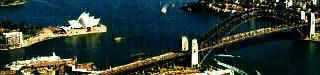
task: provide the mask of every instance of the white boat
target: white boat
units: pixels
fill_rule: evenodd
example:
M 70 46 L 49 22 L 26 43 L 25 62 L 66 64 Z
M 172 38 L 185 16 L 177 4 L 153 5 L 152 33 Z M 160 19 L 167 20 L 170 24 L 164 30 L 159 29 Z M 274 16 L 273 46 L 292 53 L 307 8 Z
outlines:
M 263 75 L 258 71 L 256 70 L 257 75 Z
M 173 9 L 175 7 L 175 3 L 174 2 L 171 6 Z
M 116 41 L 120 41 L 124 38 L 120 37 L 117 37 L 113 39 Z
M 166 4 L 162 7 L 161 12 L 162 14 L 166 14 L 167 12 L 167 10 L 169 6 L 170 5 Z
M 232 57 L 230 58 L 239 57 L 240 59 L 240 56 L 227 55 L 223 54 L 219 54 L 215 56 L 226 57 Z
M 167 8 L 162 8 L 161 11 L 162 14 L 166 14 L 167 12 Z

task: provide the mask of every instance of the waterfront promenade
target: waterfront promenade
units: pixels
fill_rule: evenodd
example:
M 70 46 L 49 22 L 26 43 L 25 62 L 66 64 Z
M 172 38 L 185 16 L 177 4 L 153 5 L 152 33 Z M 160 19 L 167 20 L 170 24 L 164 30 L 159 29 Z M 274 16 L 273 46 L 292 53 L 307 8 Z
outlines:
M 7 50 L 20 48 L 29 46 L 34 44 L 40 42 L 56 38 L 65 37 L 79 35 L 87 34 L 96 33 L 101 33 L 106 32 L 107 28 L 106 26 L 102 25 L 101 24 L 100 30 L 88 31 L 89 32 L 83 31 L 85 32 L 71 33 L 67 33 L 61 34 L 57 33 L 53 33 L 53 31 L 48 28 L 44 28 L 41 32 L 43 32 L 35 36 L 33 36 L 27 39 L 24 39 L 23 43 L 24 41 L 24 43 L 18 46 L 14 46 L 10 47 L 7 49 L 0 49 L 3 50 Z

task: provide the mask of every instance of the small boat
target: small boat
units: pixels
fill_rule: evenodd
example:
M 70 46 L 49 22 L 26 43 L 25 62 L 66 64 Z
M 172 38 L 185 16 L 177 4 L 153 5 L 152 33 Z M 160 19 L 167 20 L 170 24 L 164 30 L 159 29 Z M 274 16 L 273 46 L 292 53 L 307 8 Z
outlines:
M 262 75 L 257 69 L 256 71 L 257 75 Z
M 219 54 L 215 56 L 224 57 L 232 57 L 230 58 L 239 57 L 240 59 L 240 56 L 227 55 L 223 54 Z
M 161 12 L 162 14 L 166 14 L 167 12 L 167 10 L 169 6 L 170 5 L 166 4 L 162 7 Z
M 175 7 L 175 3 L 174 2 L 171 6 L 173 9 Z
M 119 41 L 123 39 L 122 37 L 118 37 L 114 38 L 115 41 Z
M 161 11 L 162 14 L 166 14 L 167 12 L 167 8 L 162 8 Z

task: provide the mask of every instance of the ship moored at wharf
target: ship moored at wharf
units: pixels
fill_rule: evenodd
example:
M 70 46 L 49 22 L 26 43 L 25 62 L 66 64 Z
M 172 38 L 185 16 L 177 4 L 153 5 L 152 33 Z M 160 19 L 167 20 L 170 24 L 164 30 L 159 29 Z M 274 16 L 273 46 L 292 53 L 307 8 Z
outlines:
M 68 59 L 64 59 L 57 56 L 56 56 L 54 52 L 52 56 L 44 56 L 33 58 L 29 60 L 18 61 L 14 61 L 9 64 L 5 65 L 4 70 L 0 72 L 1 75 L 3 74 L 7 75 L 10 74 L 14 75 L 12 74 L 34 75 L 53 75 L 60 74 L 58 75 L 64 74 L 62 75 L 69 74 L 93 74 L 97 72 L 93 70 L 97 69 L 93 66 L 91 65 L 94 63 L 80 64 L 75 64 L 77 63 L 77 59 L 76 57 Z

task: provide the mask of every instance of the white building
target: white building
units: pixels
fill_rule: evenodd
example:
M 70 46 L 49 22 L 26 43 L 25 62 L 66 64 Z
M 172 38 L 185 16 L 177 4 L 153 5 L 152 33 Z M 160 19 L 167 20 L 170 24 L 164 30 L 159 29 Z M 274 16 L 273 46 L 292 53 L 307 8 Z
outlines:
M 94 16 L 90 16 L 90 14 L 85 12 L 83 12 L 79 17 L 77 20 L 70 20 L 67 22 L 71 25 L 67 27 L 60 27 L 63 29 L 67 31 L 73 28 L 86 28 L 95 26 L 99 24 L 100 18 L 96 18 L 95 20 Z
M 3 33 L 3 35 L 5 40 L 5 44 L 10 45 L 19 45 L 23 44 L 23 36 L 22 32 L 11 32 L 7 33 Z

